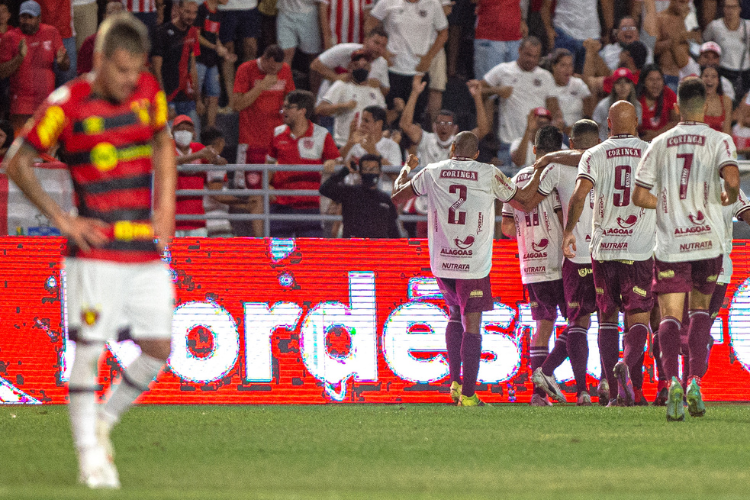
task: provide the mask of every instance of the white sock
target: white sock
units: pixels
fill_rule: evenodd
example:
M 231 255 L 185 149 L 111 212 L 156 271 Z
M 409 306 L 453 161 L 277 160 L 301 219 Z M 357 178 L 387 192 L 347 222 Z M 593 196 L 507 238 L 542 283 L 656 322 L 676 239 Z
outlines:
M 75 359 L 71 371 L 69 383 L 69 409 L 73 438 L 76 448 L 81 449 L 97 445 L 96 430 L 97 406 L 96 390 L 100 389 L 98 382 L 98 362 L 103 350 L 103 343 L 89 343 L 77 342 Z
M 158 374 L 165 363 L 163 360 L 142 353 L 139 357 L 134 360 L 127 369 L 123 371 L 121 381 L 112 393 L 107 403 L 103 406 L 102 417 L 112 425 L 118 422 L 121 416 L 130 408 L 137 397 L 145 391 L 149 389 L 150 384 Z

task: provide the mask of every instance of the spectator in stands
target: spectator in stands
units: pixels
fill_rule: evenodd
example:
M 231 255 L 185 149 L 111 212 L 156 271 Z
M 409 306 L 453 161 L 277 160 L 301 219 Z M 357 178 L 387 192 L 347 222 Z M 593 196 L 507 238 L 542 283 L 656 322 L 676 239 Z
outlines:
M 738 158 L 747 160 L 750 156 L 750 113 L 740 114 L 740 118 L 732 129 L 732 136 L 737 149 Z
M 705 123 L 715 130 L 731 135 L 732 109 L 732 101 L 723 92 L 722 85 L 717 68 L 712 66 L 707 66 L 702 69 L 700 76 L 704 83 L 706 88 L 706 105 L 704 119 Z
M 13 128 L 10 122 L 6 120 L 0 120 L 0 162 L 3 161 L 5 156 L 13 141 L 15 136 Z
M 517 57 L 522 38 L 528 36 L 528 27 L 526 23 L 526 18 L 528 10 L 528 0 L 478 0 L 476 10 L 476 21 L 474 47 L 474 70 L 475 78 L 480 79 L 494 67 L 502 63 L 515 61 Z
M 365 32 L 365 19 L 372 2 L 368 0 L 326 0 L 321 3 L 323 19 L 327 21 L 323 24 L 322 39 L 325 51 L 339 44 L 362 44 Z
M 41 9 L 41 22 L 56 28 L 62 38 L 63 44 L 66 50 L 70 63 L 64 67 L 59 66 L 55 67 L 56 80 L 55 85 L 57 87 L 67 82 L 75 77 L 76 59 L 76 40 L 73 30 L 73 8 L 71 0 L 39 0 L 37 2 Z
M 552 0 L 544 0 L 541 11 L 541 15 L 547 35 L 548 47 L 565 48 L 571 51 L 575 59 L 575 73 L 582 73 L 585 55 L 583 42 L 588 39 L 600 39 L 602 32 L 599 17 L 599 5 L 602 12 L 605 25 L 604 33 L 609 34 L 614 26 L 614 3 L 610 1 L 592 0 L 557 0 L 553 13 Z
M 222 13 L 222 20 L 219 33 L 220 41 L 230 54 L 234 54 L 242 63 L 255 59 L 260 35 L 261 27 L 260 15 L 258 11 L 258 0 L 224 0 L 224 3 L 220 2 L 219 9 Z M 223 60 L 222 69 L 227 94 L 229 98 L 229 107 L 233 108 L 233 88 L 235 76 L 235 60 L 230 57 Z
M 93 52 L 97 33 L 95 32 L 85 39 L 78 52 L 77 63 L 77 74 L 79 75 L 90 72 L 93 68 Z M 110 16 L 119 12 L 122 12 L 124 8 L 121 0 L 109 0 L 105 8 L 105 19 Z
M 580 78 L 573 76 L 573 55 L 566 49 L 555 49 L 550 55 L 550 60 L 555 86 L 553 94 L 557 99 L 560 109 L 558 118 L 562 121 L 564 134 L 570 135 L 573 124 L 581 119 L 592 115 L 597 100 L 591 93 L 587 85 Z M 535 136 L 530 137 L 533 144 Z
M 708 66 L 712 66 L 718 69 L 721 65 L 722 53 L 721 47 L 717 43 L 712 41 L 704 42 L 700 47 L 700 53 L 697 61 L 690 58 L 688 64 L 681 69 L 680 74 L 680 80 L 688 76 L 699 76 L 703 67 Z M 720 78 L 724 95 L 729 97 L 733 102 L 735 99 L 735 91 L 732 82 L 722 75 Z
M 322 52 L 323 45 L 321 38 L 321 34 L 327 23 L 324 0 L 277 0 L 276 6 L 278 10 L 277 19 L 277 38 L 279 46 L 284 50 L 285 56 L 284 61 L 291 66 L 297 48 L 307 56 L 306 66 Z
M 211 146 L 207 147 L 198 142 L 194 142 L 195 127 L 191 118 L 186 115 L 178 115 L 174 120 L 172 126 L 172 133 L 175 143 L 176 165 L 191 164 L 227 164 Z M 197 219 L 195 220 L 177 220 L 175 227 L 175 237 L 207 237 L 206 219 Z M 194 196 L 178 196 L 175 213 L 179 215 L 204 215 L 203 196 L 198 195 Z M 179 172 L 177 179 L 177 189 L 204 189 L 207 178 L 206 172 Z
M 11 97 L 10 120 L 15 130 L 19 130 L 55 88 L 54 64 L 62 70 L 67 70 L 71 63 L 59 32 L 54 27 L 40 22 L 41 9 L 38 3 L 32 0 L 22 2 L 19 18 L 19 27 L 8 31 L 0 41 L 0 78 L 10 77 L 10 91 Z
M 613 72 L 604 62 L 598 54 L 602 44 L 597 40 L 590 39 L 583 42 L 586 55 L 582 77 L 593 94 L 597 95 L 601 93 L 608 94 L 612 91 L 612 77 Z M 621 48 L 617 67 L 629 69 L 637 79 L 649 56 L 649 50 L 643 42 L 636 40 Z
M 76 49 L 79 50 L 85 40 L 96 32 L 98 27 L 98 9 L 97 0 L 72 0 L 73 12 L 73 21 L 76 44 Z
M 167 101 L 176 114 L 183 114 L 191 117 L 197 131 L 200 130 L 195 100 L 198 95 L 196 89 L 197 79 L 196 56 L 200 54 L 199 36 L 198 29 L 193 25 L 197 15 L 198 6 L 196 0 L 178 0 L 176 6 L 176 15 L 172 20 L 161 25 L 156 29 L 153 42 L 151 60 L 153 72 L 167 96 Z
M 245 62 L 238 67 L 234 87 L 234 108 L 239 114 L 239 141 L 236 160 L 238 164 L 264 164 L 274 135 L 274 129 L 283 124 L 281 110 L 286 96 L 295 89 L 290 66 L 284 62 L 284 53 L 278 45 L 269 45 L 260 58 Z M 232 184 L 235 188 L 262 189 L 262 177 L 259 171 L 235 172 Z M 261 220 L 255 221 L 232 221 L 234 233 L 238 236 L 263 237 L 263 225 Z M 256 214 L 263 213 L 262 198 L 258 196 L 249 196 L 245 205 L 236 205 L 231 208 L 231 213 L 247 213 Z
M 205 197 L 203 204 L 206 215 L 224 215 L 228 213 L 229 206 L 245 202 L 237 197 L 217 194 Z M 201 132 L 201 144 L 221 155 L 226 145 L 225 137 L 221 131 L 214 127 L 207 127 Z M 220 237 L 224 238 L 234 236 L 229 220 L 224 219 L 207 218 L 206 223 L 207 237 Z M 228 187 L 226 171 L 210 170 L 206 172 L 207 185 L 210 190 L 222 191 Z M 220 155 L 217 164 L 224 164 L 227 162 Z
M 689 41 L 701 42 L 701 34 L 696 31 L 688 31 L 685 26 L 685 18 L 689 12 L 689 7 L 686 0 L 670 0 L 669 7 L 664 11 L 659 13 L 657 17 L 658 29 L 658 35 L 654 50 L 654 56 L 664 74 L 666 85 L 676 93 L 678 84 L 680 69 L 687 65 L 690 58 L 689 49 Z
M 233 63 L 237 60 L 237 56 L 228 52 L 219 39 L 220 25 L 224 19 L 218 9 L 219 0 L 206 0 L 198 8 L 195 26 L 199 29 L 200 53 L 196 59 L 197 85 L 197 100 L 198 108 L 205 111 L 205 125 L 209 127 L 215 127 L 219 97 L 221 93 L 219 70 L 219 63 L 221 59 L 226 59 Z M 198 113 L 201 117 L 204 113 Z
M 642 110 L 635 88 L 637 81 L 635 77 L 629 69 L 625 68 L 618 68 L 613 74 L 611 78 L 613 85 L 611 94 L 600 101 L 595 108 L 592 118 L 600 127 L 600 139 L 603 141 L 608 138 L 608 130 L 607 119 L 610 106 L 617 101 L 621 100 L 625 100 L 631 103 L 636 109 L 639 127 L 642 122 Z
M 310 91 L 296 90 L 289 93 L 284 100 L 283 111 L 284 125 L 276 128 L 269 152 L 267 162 L 282 165 L 317 165 L 324 164 L 324 168 L 331 169 L 331 165 L 339 156 L 339 152 L 331 136 L 325 128 L 315 124 L 310 120 L 314 108 L 315 98 Z M 320 211 L 319 197 L 302 196 L 276 195 L 271 207 L 271 214 L 300 215 L 318 215 Z M 277 190 L 312 189 L 316 190 L 320 188 L 321 176 L 320 172 L 275 171 L 270 184 Z M 271 221 L 271 237 L 321 237 L 323 233 L 320 221 L 300 220 Z
M 148 27 L 151 34 L 157 26 L 169 21 L 171 19 L 165 19 L 165 8 L 166 10 L 165 0 L 122 0 L 127 11 L 131 13 Z M 180 0 L 173 0 L 175 3 Z
M 675 126 L 679 121 L 679 115 L 674 107 L 677 101 L 677 96 L 670 88 L 665 86 L 663 74 L 658 66 L 654 64 L 649 64 L 644 67 L 640 74 L 636 91 L 640 102 L 642 113 L 642 121 L 639 127 L 639 136 L 646 141 L 651 141 L 657 136 Z
M 514 165 L 520 169 L 526 166 L 533 164 L 535 160 L 534 143 L 537 131 L 546 126 L 552 124 L 553 117 L 550 111 L 543 107 L 539 107 L 532 110 L 528 113 L 525 132 L 523 136 L 513 141 L 510 147 L 511 158 Z M 568 50 L 566 49 L 555 49 L 558 50 Z
M 398 212 L 390 199 L 390 194 L 384 192 L 378 188 L 381 175 L 381 159 L 379 155 L 368 154 L 359 159 L 358 163 L 351 162 L 358 168 L 352 168 L 349 163 L 334 174 L 335 164 L 331 162 L 326 164 L 324 172 L 331 175 L 320 187 L 320 194 L 325 196 L 342 205 L 343 224 L 343 238 L 400 238 L 397 223 Z M 355 185 L 348 185 L 343 181 L 348 175 L 359 173 L 362 183 Z
M 723 0 L 723 17 L 710 22 L 703 33 L 703 40 L 716 42 L 721 47 L 721 64 L 718 72 L 734 84 L 734 91 L 736 96 L 743 96 L 750 88 L 750 56 L 749 52 L 750 38 L 750 20 L 740 19 L 740 0 Z
M 393 54 L 389 74 L 391 89 L 387 97 L 388 108 L 393 108 L 395 98 L 407 100 L 411 92 L 413 75 L 428 73 L 433 60 L 444 46 L 448 37 L 448 23 L 442 7 L 438 0 L 383 0 L 376 3 L 367 22 L 368 31 L 381 22 L 388 35 L 388 50 Z M 419 121 L 427 105 L 428 95 L 422 92 L 417 102 L 413 116 Z M 423 79 L 429 84 L 429 75 Z
M 381 26 L 377 26 L 367 33 L 363 43 L 339 43 L 321 54 L 310 64 L 311 74 L 315 74 L 324 79 L 321 83 L 318 92 L 318 98 L 322 97 L 336 80 L 349 80 L 350 74 L 347 69 L 352 53 L 358 50 L 364 51 L 371 59 L 371 68 L 367 78 L 368 85 L 379 88 L 384 96 L 388 94 L 390 87 L 388 72 L 388 63 L 384 57 L 387 52 L 388 35 Z
M 329 116 L 334 116 L 334 139 L 338 147 L 343 147 L 349 136 L 349 129 L 353 120 L 359 122 L 363 110 L 369 106 L 378 106 L 385 107 L 385 99 L 378 89 L 367 85 L 367 78 L 371 68 L 369 56 L 361 49 L 352 53 L 350 62 L 348 66 L 348 72 L 350 76 L 347 80 L 337 80 L 324 95 L 315 109 L 316 115 Z
M 638 26 L 634 18 L 630 16 L 626 16 L 621 19 L 615 35 L 615 42 L 608 44 L 601 49 L 598 53 L 603 63 L 612 71 L 621 66 L 621 61 L 620 56 L 623 49 L 632 43 L 640 40 L 640 34 Z M 653 63 L 653 53 L 648 47 L 648 55 L 646 59 L 646 63 Z
M 509 165 L 511 161 L 509 152 L 510 144 L 524 135 L 525 123 L 517 117 L 525 117 L 533 108 L 544 107 L 556 115 L 560 109 L 555 94 L 556 88 L 553 76 L 547 71 L 539 67 L 542 45 L 538 38 L 531 36 L 523 40 L 518 52 L 519 56 L 516 61 L 498 64 L 484 76 L 482 83 L 485 94 L 494 94 L 500 96 L 500 124 L 498 134 L 500 142 L 498 158 L 502 164 Z
M 0 35 L 4 35 L 8 30 L 12 28 L 9 24 L 11 17 L 10 10 L 7 4 L 7 0 L 3 0 L 0 4 Z

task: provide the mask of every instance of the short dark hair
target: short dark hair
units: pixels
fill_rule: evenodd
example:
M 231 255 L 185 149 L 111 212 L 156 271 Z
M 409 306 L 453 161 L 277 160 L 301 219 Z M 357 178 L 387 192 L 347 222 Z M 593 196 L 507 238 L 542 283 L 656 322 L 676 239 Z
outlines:
M 637 69 L 641 69 L 645 65 L 648 54 L 648 51 L 644 43 L 640 41 L 634 41 L 622 48 L 622 50 L 628 52 L 632 59 Z
M 574 57 L 571 51 L 565 48 L 557 48 L 552 51 L 548 57 L 551 65 L 553 66 L 559 63 L 563 57 Z
M 146 26 L 134 16 L 127 12 L 120 12 L 109 17 L 102 22 L 99 28 L 95 43 L 94 51 L 102 53 L 106 58 L 111 58 L 117 50 L 125 50 L 130 53 L 136 55 L 143 55 L 148 54 L 150 49 L 149 45 L 148 30 Z
M 315 96 L 309 91 L 296 89 L 298 90 L 291 91 L 286 97 L 285 100 L 290 104 L 294 104 L 300 109 L 305 109 L 306 113 L 305 115 L 307 119 L 311 119 L 313 115 L 315 103 Z
M 223 139 L 224 135 L 222 131 L 215 127 L 207 127 L 201 131 L 200 135 L 201 143 L 205 145 L 209 145 L 218 139 Z
M 701 66 L 700 73 L 701 80 L 706 69 L 710 68 L 717 72 L 718 76 L 717 95 L 723 96 L 724 94 L 721 75 L 720 75 L 718 71 L 718 67 L 710 65 L 706 65 L 708 66 Z
M 689 77 L 682 80 L 678 87 L 678 103 L 681 110 L 685 110 L 687 112 L 693 112 L 700 108 L 704 105 L 706 98 L 706 90 L 705 85 L 701 79 L 696 77 Z
M 571 138 L 578 138 L 586 136 L 594 136 L 599 137 L 599 127 L 597 123 L 592 120 L 588 119 L 582 119 L 575 122 L 571 130 Z
M 560 150 L 562 146 L 563 136 L 562 132 L 556 127 L 551 125 L 547 125 L 539 129 L 536 134 L 535 141 L 535 145 L 537 150 L 537 154 L 555 152 Z
M 376 26 L 366 33 L 366 38 L 369 38 L 373 36 L 379 36 L 387 38 L 389 38 L 388 34 L 382 26 Z
M 454 140 L 455 149 L 454 154 L 459 156 L 472 157 L 477 153 L 478 149 L 479 140 L 473 132 L 469 131 L 464 131 L 457 134 Z
M 371 105 L 363 109 L 363 112 L 367 112 L 371 114 L 374 121 L 382 121 L 383 124 L 384 129 L 387 121 L 386 109 L 376 105 Z
M 360 158 L 358 162 L 360 172 L 361 172 L 363 163 L 367 161 L 376 162 L 378 163 L 378 167 L 382 170 L 382 159 L 380 155 L 370 154 L 366 154 Z
M 531 35 L 524 38 L 522 39 L 519 48 L 520 49 L 524 48 L 527 45 L 529 45 L 542 48 L 542 43 L 540 39 L 535 36 Z
M 442 115 L 443 116 L 449 116 L 453 122 L 454 120 L 455 122 L 455 114 L 453 111 L 446 109 L 442 109 L 438 111 L 438 113 L 434 116 L 436 117 L 435 121 L 437 121 L 437 117 Z
M 263 53 L 263 57 L 267 59 L 273 59 L 276 63 L 284 61 L 284 52 L 277 44 L 273 44 L 266 47 Z

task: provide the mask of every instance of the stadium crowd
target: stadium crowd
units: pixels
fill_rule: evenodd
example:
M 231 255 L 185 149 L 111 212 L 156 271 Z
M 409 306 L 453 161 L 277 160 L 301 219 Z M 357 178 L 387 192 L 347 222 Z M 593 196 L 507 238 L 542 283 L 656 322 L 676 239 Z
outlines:
M 97 0 L 27 1 L 1 0 L 0 5 L 0 115 L 17 133 L 51 90 L 90 70 L 98 20 L 125 9 L 147 24 L 151 38 L 150 69 L 168 96 L 170 119 L 192 124 L 192 135 L 182 134 L 185 146 L 175 145 L 181 163 L 300 164 L 320 165 L 320 172 L 277 172 L 270 177 L 271 189 L 317 189 L 333 173 L 346 185 L 361 184 L 358 161 L 366 155 L 379 156 L 381 166 L 401 165 L 409 153 L 416 153 L 422 166 L 446 158 L 454 135 L 461 130 L 473 130 L 480 138 L 480 160 L 495 164 L 510 177 L 534 160 L 533 141 L 536 130 L 550 123 L 563 132 L 563 149 L 569 146 L 572 124 L 585 117 L 599 124 L 601 140 L 607 139 L 607 110 L 616 100 L 627 100 L 637 108 L 639 137 L 649 142 L 679 122 L 674 107 L 678 81 L 691 74 L 704 79 L 709 93 L 706 120 L 711 127 L 732 135 L 741 158 L 750 151 L 750 64 L 748 22 L 750 7 L 736 0 L 479 0 L 377 0 L 205 0 Z M 183 197 L 177 214 L 263 214 L 262 197 L 255 193 L 244 196 Z M 178 189 L 261 189 L 260 171 L 181 173 Z M 200 236 L 263 236 L 263 221 L 213 219 L 180 222 L 180 234 Z M 341 205 L 327 197 L 272 196 L 270 208 L 272 214 L 341 214 Z M 272 223 L 271 235 L 341 237 L 344 225 L 306 221 L 295 224 Z M 424 223 L 398 224 L 400 236 L 425 236 Z M 384 193 L 392 190 L 395 173 L 382 173 L 376 184 Z M 424 207 L 412 201 L 396 208 L 402 214 L 424 214 Z M 385 230 L 351 234 L 386 238 L 394 233 Z M 289 140 L 299 147 L 276 152 L 277 143 Z M 209 139 L 222 135 L 221 151 L 205 142 Z M 330 162 L 352 170 L 343 178 Z

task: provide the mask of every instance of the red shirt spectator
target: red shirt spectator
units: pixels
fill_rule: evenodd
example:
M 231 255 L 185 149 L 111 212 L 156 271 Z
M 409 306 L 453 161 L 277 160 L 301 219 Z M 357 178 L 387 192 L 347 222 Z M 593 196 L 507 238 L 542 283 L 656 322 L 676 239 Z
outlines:
M 193 214 L 204 215 L 203 196 L 177 196 L 175 214 Z M 179 172 L 177 180 L 177 190 L 198 189 L 204 189 L 206 181 L 206 172 Z M 179 231 L 192 230 L 206 227 L 206 220 L 176 220 L 175 229 Z M 202 143 L 191 142 L 186 153 L 175 146 L 175 156 L 192 155 L 206 148 Z M 189 162 L 186 164 L 205 164 L 206 160 L 198 159 Z
M 43 23 L 53 26 L 57 29 L 62 38 L 70 38 L 73 36 L 72 25 L 72 12 L 70 0 L 34 0 L 38 2 L 41 8 L 41 19 Z
M 521 11 L 518 0 L 481 0 L 478 4 L 476 10 L 477 19 L 476 23 L 475 38 L 480 39 L 498 41 L 511 41 L 520 40 L 522 37 L 521 27 L 522 19 Z

